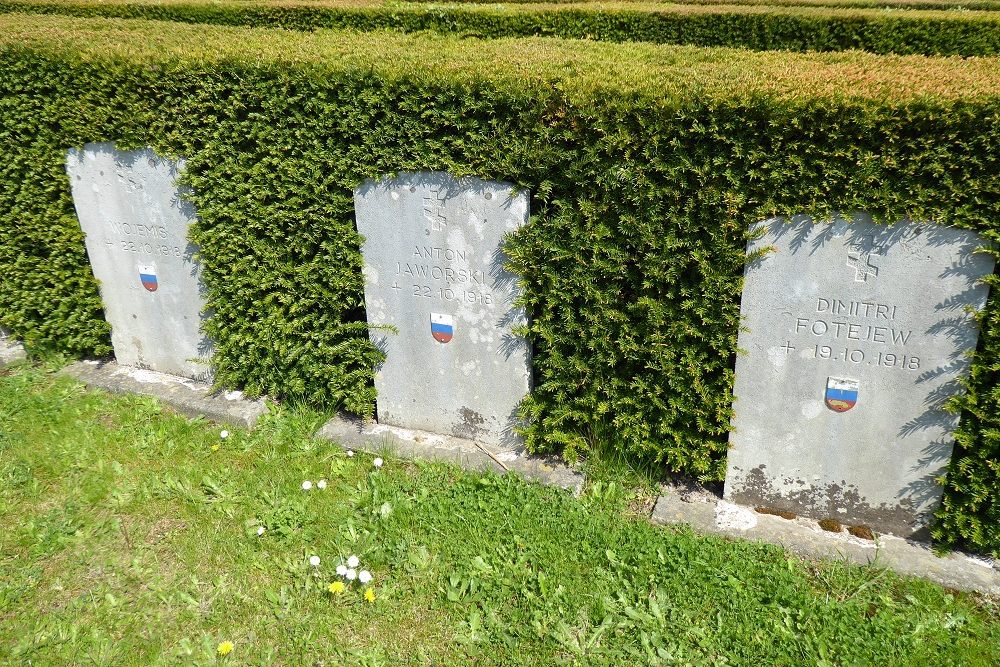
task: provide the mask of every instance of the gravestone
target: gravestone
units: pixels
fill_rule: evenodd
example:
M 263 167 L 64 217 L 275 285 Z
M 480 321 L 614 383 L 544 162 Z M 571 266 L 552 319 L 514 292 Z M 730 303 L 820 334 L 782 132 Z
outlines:
M 923 532 L 939 502 L 942 488 L 933 481 L 947 469 L 958 417 L 941 409 L 946 400 L 957 393 L 979 333 L 970 310 L 982 309 L 989 290 L 978 281 L 994 270 L 991 256 L 977 251 L 984 244 L 974 232 L 911 222 L 878 226 L 862 214 L 818 225 L 808 218 L 767 221 L 758 225 L 763 235 L 748 244 L 749 254 L 771 247 L 773 251 L 747 264 L 741 308 L 744 329 L 739 336 L 734 408 L 725 492 L 726 500 L 780 509 L 816 518 L 833 518 L 847 524 L 862 524 L 909 537 Z
M 511 334 L 511 328 L 524 323 L 524 314 L 512 305 L 517 293 L 515 277 L 505 270 L 501 243 L 504 235 L 527 223 L 529 197 L 509 184 L 466 178 L 458 180 L 445 173 L 412 173 L 378 181 L 366 181 L 355 193 L 357 229 L 365 238 L 363 246 L 366 308 L 373 342 L 388 355 L 376 374 L 377 416 L 380 423 L 467 438 L 488 444 L 512 446 L 520 442 L 512 430 L 516 422 L 516 407 L 529 391 L 529 349 L 526 341 Z
M 22 345 L 11 338 L 9 333 L 0 326 L 0 367 L 20 361 L 26 360 L 26 353 Z
M 68 151 L 67 166 L 74 202 L 94 276 L 98 279 L 106 316 L 112 328 L 112 342 L 118 363 L 200 380 L 209 379 L 210 344 L 201 332 L 204 298 L 199 265 L 193 256 L 198 249 L 188 241 L 188 229 L 196 218 L 193 206 L 183 198 L 176 180 L 184 164 L 161 158 L 151 150 L 118 151 L 112 143 L 94 143 Z

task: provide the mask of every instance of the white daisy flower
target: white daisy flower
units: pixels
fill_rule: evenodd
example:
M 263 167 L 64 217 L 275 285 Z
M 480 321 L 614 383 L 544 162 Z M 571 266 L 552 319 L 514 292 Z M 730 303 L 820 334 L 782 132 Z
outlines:
M 259 526 L 257 530 L 257 534 L 258 536 L 262 536 L 265 532 L 265 527 L 263 526 Z
M 229 434 L 230 433 L 226 430 L 222 430 L 220 433 L 220 439 L 224 439 L 228 438 Z
M 373 577 L 369 571 L 365 570 L 361 570 L 358 574 L 358 579 L 362 584 L 366 584 L 371 581 Z
M 373 462 L 374 467 L 377 468 L 381 468 L 383 464 L 383 459 L 381 458 L 375 458 Z
M 342 565 L 338 565 L 336 569 L 336 573 L 340 576 L 345 576 L 348 570 L 347 566 L 340 564 Z
M 320 564 L 321 560 L 319 556 L 315 555 L 314 555 L 309 558 L 309 564 L 314 567 L 318 567 Z
M 356 580 L 357 576 L 357 570 L 353 569 L 348 569 L 344 576 L 350 581 Z
M 354 455 L 354 451 L 352 450 L 348 450 L 347 449 L 346 454 L 349 457 L 353 457 Z
M 353 568 L 358 567 L 359 563 L 359 559 L 356 555 L 352 555 L 348 558 L 347 563 L 348 567 Z
M 325 479 L 321 479 L 316 484 L 317 488 L 321 490 L 326 488 L 327 486 L 327 482 Z
M 309 480 L 305 480 L 304 482 L 303 480 L 301 487 L 302 489 L 307 491 L 311 489 L 312 487 L 312 482 Z

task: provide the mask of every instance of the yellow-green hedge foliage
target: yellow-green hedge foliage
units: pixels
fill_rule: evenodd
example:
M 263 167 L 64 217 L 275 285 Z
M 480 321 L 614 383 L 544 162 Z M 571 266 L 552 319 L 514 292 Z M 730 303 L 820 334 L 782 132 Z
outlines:
M 645 42 L 746 48 L 759 50 L 820 51 L 864 50 L 876 53 L 982 56 L 1000 53 L 1000 14 L 987 11 L 929 11 L 844 8 L 677 4 L 646 2 L 614 2 L 490 4 L 402 2 L 375 0 L 0 0 L 0 11 L 166 20 L 179 22 L 274 27 L 308 30 L 322 28 L 369 30 L 391 29 L 405 32 L 434 31 L 483 38 L 527 36 L 553 36 L 615 42 Z

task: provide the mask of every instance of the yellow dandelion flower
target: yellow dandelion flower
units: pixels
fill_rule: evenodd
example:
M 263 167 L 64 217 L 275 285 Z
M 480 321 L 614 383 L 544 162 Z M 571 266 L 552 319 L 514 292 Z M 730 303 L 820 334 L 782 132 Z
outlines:
M 234 644 L 230 641 L 224 641 L 218 645 L 217 650 L 218 654 L 222 656 L 228 655 L 234 648 Z
M 373 589 L 369 587 L 365 590 L 364 594 L 364 598 L 367 602 L 372 603 L 375 601 L 375 595 Z
M 211 447 L 212 452 L 213 451 L 217 451 L 220 449 L 220 445 L 218 444 L 216 444 Z
M 345 586 L 343 582 L 337 581 L 332 583 L 328 587 L 328 591 L 332 594 L 337 594 L 341 593 L 345 590 Z

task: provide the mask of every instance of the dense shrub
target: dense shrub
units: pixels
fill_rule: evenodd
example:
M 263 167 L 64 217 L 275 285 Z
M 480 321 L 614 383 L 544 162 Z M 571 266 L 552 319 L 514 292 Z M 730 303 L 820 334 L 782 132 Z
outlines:
M 525 36 L 553 36 L 617 42 L 647 41 L 656 43 L 749 48 L 754 50 L 835 51 L 858 49 L 878 53 L 980 56 L 1000 53 L 1000 15 L 989 12 L 972 12 L 746 6 L 711 6 L 621 2 L 617 3 L 527 4 L 502 5 L 401 3 L 372 0 L 331 0 L 287 2 L 268 0 L 172 0 L 165 2 L 133 0 L 0 0 L 0 11 L 8 11 L 165 20 L 181 22 L 307 29 L 326 28 L 367 30 L 392 29 L 406 32 L 435 31 L 485 38 Z
M 352 189 L 365 178 L 406 170 L 441 170 L 515 182 L 532 192 L 532 221 L 507 243 L 513 269 L 521 275 L 534 353 L 535 390 L 525 407 L 530 448 L 579 455 L 598 437 L 625 452 L 709 480 L 724 475 L 746 227 L 769 216 L 865 209 L 884 221 L 908 217 L 970 228 L 1000 242 L 1000 69 L 996 60 L 881 57 L 867 54 L 785 54 L 644 45 L 623 46 L 547 39 L 476 41 L 393 33 L 293 32 L 126 21 L 7 15 L 0 21 L 0 322 L 34 346 L 100 354 L 108 352 L 108 331 L 86 260 L 63 166 L 66 148 L 105 139 L 186 158 L 200 220 L 195 236 L 202 249 L 219 380 L 257 392 L 366 412 L 372 408 L 371 371 L 378 358 L 365 333 L 358 235 L 352 221 Z M 997 385 L 1000 362 L 1000 296 L 989 301 L 964 416 L 938 539 L 1000 549 L 996 518 L 1000 496 Z

